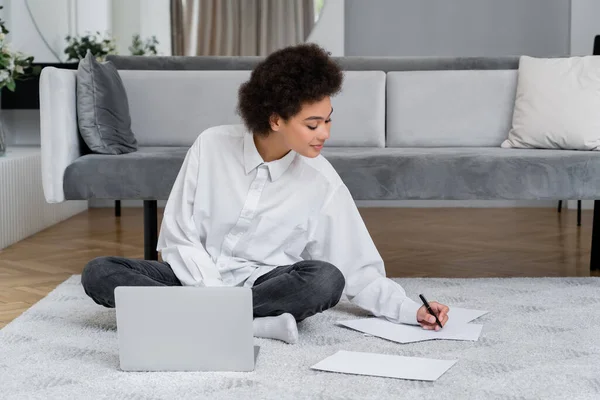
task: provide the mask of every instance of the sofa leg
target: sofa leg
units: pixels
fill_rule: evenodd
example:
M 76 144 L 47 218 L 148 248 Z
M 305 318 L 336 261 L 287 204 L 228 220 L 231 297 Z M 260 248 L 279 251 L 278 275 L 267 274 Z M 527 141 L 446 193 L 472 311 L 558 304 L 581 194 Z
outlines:
M 144 200 L 144 258 L 147 260 L 158 260 L 158 256 L 156 248 L 157 246 L 157 234 L 158 230 L 157 223 L 157 200 Z
M 559 200 L 557 210 L 558 213 L 560 213 L 562 208 L 562 200 Z
M 594 203 L 593 224 L 592 231 L 591 256 L 590 259 L 590 270 L 596 270 L 600 269 L 600 200 L 595 200 Z
M 582 201 L 580 200 L 578 200 L 577 207 L 577 226 L 581 226 L 581 215 Z
M 121 215 L 121 201 L 119 200 L 115 200 L 115 217 L 120 217 Z

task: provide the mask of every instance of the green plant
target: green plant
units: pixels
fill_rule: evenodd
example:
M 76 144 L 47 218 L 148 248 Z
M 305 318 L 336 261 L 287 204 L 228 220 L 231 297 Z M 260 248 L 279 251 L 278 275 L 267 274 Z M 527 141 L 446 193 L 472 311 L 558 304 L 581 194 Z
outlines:
M 157 49 L 156 47 L 159 43 L 155 36 L 148 38 L 144 41 L 142 41 L 139 34 L 135 34 L 132 38 L 132 43 L 129 47 L 129 51 L 131 52 L 131 55 L 138 56 L 153 55 L 157 55 Z
M 64 51 L 64 53 L 68 55 L 67 61 L 75 60 L 77 61 L 84 58 L 89 50 L 98 61 L 103 61 L 106 55 L 111 54 L 117 54 L 115 40 L 109 36 L 102 36 L 99 31 L 95 34 L 91 34 L 76 36 L 66 35 L 66 40 L 68 44 Z
M 12 51 L 9 45 L 5 41 L 6 35 L 9 31 L 6 29 L 4 21 L 0 20 L 0 89 L 6 87 L 9 91 L 14 91 L 16 87 L 16 80 L 25 79 L 39 73 L 41 67 L 32 67 L 34 56 L 27 56 L 20 52 Z M 4 8 L 1 5 L 0 9 Z

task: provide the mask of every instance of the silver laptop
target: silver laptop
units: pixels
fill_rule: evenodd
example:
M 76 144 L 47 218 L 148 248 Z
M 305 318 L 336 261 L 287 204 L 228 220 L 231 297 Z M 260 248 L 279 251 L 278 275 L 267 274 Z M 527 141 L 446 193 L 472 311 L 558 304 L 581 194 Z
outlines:
M 255 353 L 253 333 L 253 313 L 251 288 L 237 287 L 136 287 L 120 286 L 115 289 L 115 300 L 120 362 L 121 369 L 127 371 L 253 371 L 255 364 Z

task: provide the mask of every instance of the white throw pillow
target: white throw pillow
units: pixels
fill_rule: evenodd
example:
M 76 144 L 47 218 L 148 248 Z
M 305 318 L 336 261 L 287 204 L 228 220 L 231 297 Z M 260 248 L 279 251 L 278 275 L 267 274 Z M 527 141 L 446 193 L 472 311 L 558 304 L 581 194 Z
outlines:
M 512 124 L 508 137 L 502 144 L 502 148 L 532 148 L 586 150 L 600 150 L 600 56 L 593 56 L 562 58 L 537 58 L 522 56 L 519 64 L 518 79 Z

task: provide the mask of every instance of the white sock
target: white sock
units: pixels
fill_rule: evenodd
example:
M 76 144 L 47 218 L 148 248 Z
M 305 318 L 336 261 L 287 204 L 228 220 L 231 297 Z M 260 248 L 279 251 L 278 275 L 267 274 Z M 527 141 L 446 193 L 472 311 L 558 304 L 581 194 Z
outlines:
M 254 336 L 257 337 L 275 339 L 281 340 L 290 344 L 295 344 L 298 339 L 297 325 L 294 317 L 290 313 L 285 313 L 279 316 L 256 318 L 253 320 Z

